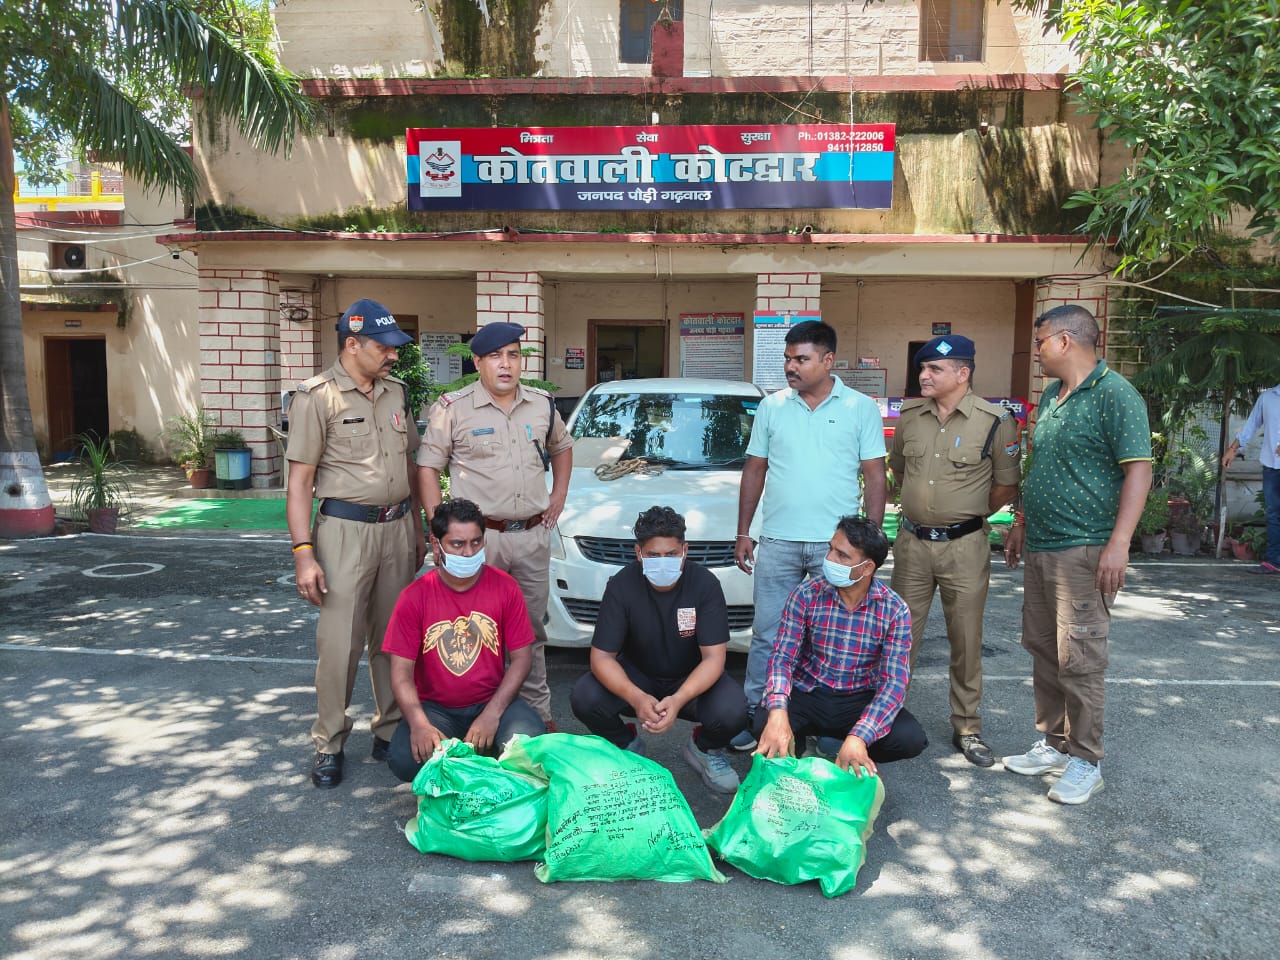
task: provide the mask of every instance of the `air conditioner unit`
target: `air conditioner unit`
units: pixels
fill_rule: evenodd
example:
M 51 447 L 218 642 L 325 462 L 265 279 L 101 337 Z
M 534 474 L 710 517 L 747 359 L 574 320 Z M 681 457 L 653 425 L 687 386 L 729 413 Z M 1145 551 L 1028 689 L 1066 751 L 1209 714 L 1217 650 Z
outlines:
M 52 243 L 50 247 L 49 259 L 51 270 L 82 269 L 86 267 L 86 248 L 83 244 L 71 243 Z

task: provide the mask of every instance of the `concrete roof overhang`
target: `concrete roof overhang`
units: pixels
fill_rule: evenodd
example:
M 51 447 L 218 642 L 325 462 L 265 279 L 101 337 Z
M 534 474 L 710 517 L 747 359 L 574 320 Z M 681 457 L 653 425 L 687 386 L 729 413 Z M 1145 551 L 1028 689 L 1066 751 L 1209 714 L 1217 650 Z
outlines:
M 691 279 L 805 270 L 831 277 L 902 276 L 1023 279 L 1094 271 L 1082 262 L 1087 240 L 1078 236 L 995 235 L 675 234 L 520 233 L 507 229 L 463 234 L 368 234 L 267 231 L 184 232 L 157 237 L 159 244 L 197 252 L 202 268 L 257 268 L 291 273 L 359 276 L 466 277 L 482 271 L 540 272 L 547 279 Z

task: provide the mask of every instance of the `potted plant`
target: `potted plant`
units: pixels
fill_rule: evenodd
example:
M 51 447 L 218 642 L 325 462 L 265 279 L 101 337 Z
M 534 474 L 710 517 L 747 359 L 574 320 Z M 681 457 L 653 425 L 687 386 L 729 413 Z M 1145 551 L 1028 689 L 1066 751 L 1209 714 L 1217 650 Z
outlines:
M 1145 506 L 1136 527 L 1136 533 L 1140 536 L 1143 554 L 1158 554 L 1163 552 L 1170 518 L 1170 509 L 1166 490 L 1159 488 L 1151 488 Z
M 1167 458 L 1168 490 L 1171 513 L 1169 524 L 1170 536 L 1174 553 L 1181 555 L 1192 555 L 1198 552 L 1202 543 L 1203 533 L 1213 514 L 1213 500 L 1217 479 L 1216 459 L 1204 450 L 1202 429 L 1192 428 L 1190 440 L 1179 443 L 1170 450 Z
M 1234 538 L 1232 546 L 1233 555 L 1238 559 L 1253 562 L 1259 557 L 1264 555 L 1267 547 L 1267 532 L 1265 526 L 1251 525 L 1242 528 L 1239 534 Z
M 193 488 L 202 489 L 212 486 L 211 458 L 213 454 L 212 439 L 215 421 L 199 406 L 194 414 L 183 414 L 169 420 L 166 431 L 166 441 L 175 451 L 175 460 L 184 470 Z
M 90 532 L 108 534 L 115 533 L 122 510 L 126 507 L 129 494 L 126 478 L 129 472 L 127 467 L 113 459 L 109 442 L 89 433 L 82 433 L 76 437 L 79 448 L 79 461 L 86 471 L 76 482 L 71 491 L 72 510 L 77 515 L 87 519 Z

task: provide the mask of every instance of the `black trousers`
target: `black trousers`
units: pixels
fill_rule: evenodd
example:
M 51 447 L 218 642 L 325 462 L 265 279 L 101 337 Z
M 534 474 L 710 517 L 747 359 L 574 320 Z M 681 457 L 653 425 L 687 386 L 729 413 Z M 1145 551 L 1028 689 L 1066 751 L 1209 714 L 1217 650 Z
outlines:
M 679 718 L 702 724 L 694 742 L 703 751 L 724 748 L 733 736 L 746 727 L 748 721 L 742 685 L 727 674 L 722 674 L 715 684 L 700 696 L 688 702 L 679 714 Z M 572 712 L 591 732 L 623 748 L 631 741 L 633 735 L 621 718 L 635 716 L 628 703 L 605 688 L 593 674 L 588 672 L 575 683 L 570 698 Z M 651 678 L 620 657 L 619 662 L 633 683 L 642 690 L 660 700 L 676 691 L 687 678 Z
M 793 691 L 788 707 L 789 719 L 796 742 L 797 755 L 803 755 L 806 736 L 830 737 L 843 741 L 849 734 L 875 696 L 874 689 L 849 693 L 818 687 L 809 692 Z M 877 764 L 912 758 L 920 754 L 928 745 L 927 736 L 916 718 L 906 709 L 900 709 L 887 735 L 868 745 L 868 755 Z M 768 717 L 768 710 L 761 709 L 756 711 L 753 734 L 759 738 Z

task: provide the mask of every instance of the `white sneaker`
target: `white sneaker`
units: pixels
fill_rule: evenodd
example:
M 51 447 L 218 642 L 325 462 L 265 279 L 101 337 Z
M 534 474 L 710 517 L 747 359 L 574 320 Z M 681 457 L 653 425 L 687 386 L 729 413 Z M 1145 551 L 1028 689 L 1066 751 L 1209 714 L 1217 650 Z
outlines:
M 1094 794 L 1105 788 L 1100 767 L 1077 757 L 1072 757 L 1063 773 L 1048 793 L 1048 798 L 1057 802 L 1070 805 L 1084 804 Z
M 709 789 L 718 793 L 731 794 L 736 792 L 740 784 L 740 779 L 729 763 L 722 750 L 703 751 L 698 748 L 691 737 L 685 744 L 682 751 L 683 756 L 700 776 Z
M 1043 737 L 1025 754 L 1003 757 L 1003 764 L 1006 769 L 1022 775 L 1035 775 L 1066 768 L 1071 759 L 1069 755 L 1049 746 Z

